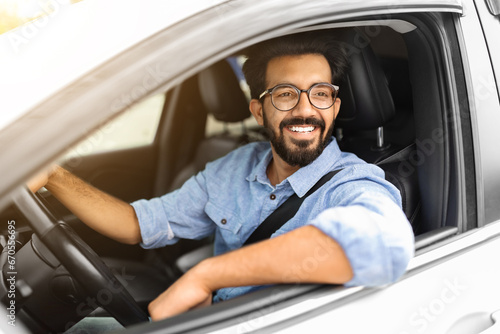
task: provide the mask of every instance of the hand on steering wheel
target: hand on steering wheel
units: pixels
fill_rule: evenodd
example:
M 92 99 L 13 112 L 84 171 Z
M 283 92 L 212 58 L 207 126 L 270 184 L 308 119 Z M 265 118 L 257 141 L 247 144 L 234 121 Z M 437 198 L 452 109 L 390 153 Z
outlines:
M 104 291 L 110 297 L 101 306 L 107 311 L 119 322 L 124 326 L 135 324 L 141 322 L 149 321 L 148 315 L 137 303 L 121 283 L 113 274 L 110 269 L 88 245 L 75 233 L 71 227 L 62 222 L 58 222 L 39 199 L 32 194 L 26 187 L 15 196 L 14 202 L 27 218 L 31 227 L 43 244 L 47 247 L 85 291 L 88 296 L 96 297 Z

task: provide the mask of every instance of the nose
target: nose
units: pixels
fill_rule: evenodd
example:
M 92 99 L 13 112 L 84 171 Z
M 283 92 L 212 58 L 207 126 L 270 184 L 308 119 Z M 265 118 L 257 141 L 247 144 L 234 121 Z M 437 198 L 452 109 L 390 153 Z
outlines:
M 310 102 L 306 91 L 302 91 L 300 94 L 300 98 L 298 103 L 294 109 L 292 109 L 292 116 L 306 118 L 311 116 L 315 114 L 316 112 L 315 108 L 314 108 Z

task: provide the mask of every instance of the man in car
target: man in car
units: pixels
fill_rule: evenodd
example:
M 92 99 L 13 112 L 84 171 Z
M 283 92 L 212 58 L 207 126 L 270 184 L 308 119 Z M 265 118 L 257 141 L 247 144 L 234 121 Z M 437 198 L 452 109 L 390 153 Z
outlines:
M 200 239 L 215 232 L 215 256 L 201 262 L 186 273 L 148 306 L 152 320 L 165 318 L 199 306 L 231 298 L 269 284 L 292 283 L 324 283 L 373 286 L 395 282 L 404 271 L 413 253 L 413 236 L 411 227 L 400 207 L 401 198 L 398 190 L 384 179 L 384 173 L 380 168 L 364 162 L 351 154 L 341 152 L 332 134 L 334 122 L 340 108 L 336 86 L 347 66 L 346 54 L 335 41 L 316 34 L 304 34 L 299 36 L 288 36 L 265 42 L 251 49 L 244 70 L 252 95 L 250 110 L 258 123 L 266 128 L 271 142 L 251 143 L 206 166 L 205 170 L 192 177 L 179 189 L 161 197 L 128 204 L 98 190 L 59 167 L 55 167 L 50 174 L 32 181 L 29 185 L 32 191 L 44 186 L 85 223 L 100 233 L 122 242 L 152 248 L 174 243 L 180 238 Z M 301 197 L 324 175 L 333 170 L 341 170 L 329 181 L 305 200 L 294 217 L 277 230 L 270 239 L 242 247 L 246 240 L 262 221 L 294 193 Z

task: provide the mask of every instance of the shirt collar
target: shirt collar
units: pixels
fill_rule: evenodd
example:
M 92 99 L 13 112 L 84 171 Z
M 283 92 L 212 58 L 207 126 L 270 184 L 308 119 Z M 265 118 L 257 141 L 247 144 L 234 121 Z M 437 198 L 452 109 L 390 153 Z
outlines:
M 257 155 L 258 162 L 251 170 L 247 180 L 251 182 L 256 181 L 263 184 L 267 184 L 272 187 L 269 180 L 267 176 L 267 168 L 269 164 L 272 159 L 272 151 L 269 143 L 267 144 L 269 145 L 268 149 L 261 152 Z
M 299 197 L 303 197 L 319 180 L 319 179 L 332 170 L 338 160 L 340 159 L 341 152 L 334 137 L 323 151 L 321 155 L 310 164 L 301 168 L 282 182 L 288 182 L 294 191 Z M 248 181 L 255 181 L 272 186 L 267 176 L 267 168 L 272 158 L 272 152 L 269 146 L 269 150 L 265 151 L 247 178 Z

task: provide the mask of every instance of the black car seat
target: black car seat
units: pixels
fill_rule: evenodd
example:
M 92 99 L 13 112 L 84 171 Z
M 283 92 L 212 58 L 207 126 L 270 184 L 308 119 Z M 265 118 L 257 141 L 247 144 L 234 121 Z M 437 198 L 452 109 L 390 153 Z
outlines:
M 384 125 L 391 121 L 396 113 L 395 107 L 387 78 L 367 39 L 361 31 L 354 29 L 344 29 L 341 39 L 348 54 L 351 64 L 348 74 L 340 84 L 339 97 L 341 101 L 341 109 L 335 121 L 337 142 L 342 150 L 355 153 L 359 157 L 368 162 L 376 163 L 400 149 L 385 141 L 384 132 Z
M 178 189 L 189 177 L 204 169 L 207 163 L 223 156 L 236 148 L 249 142 L 264 139 L 256 132 L 250 132 L 244 128 L 243 121 L 250 116 L 248 100 L 242 90 L 235 72 L 227 60 L 222 60 L 200 72 L 198 75 L 198 84 L 202 101 L 208 114 L 213 115 L 216 120 L 225 124 L 232 123 L 241 123 L 243 130 L 241 134 L 233 134 L 227 131 L 206 138 L 201 141 L 198 146 L 191 162 L 178 173 L 170 186 L 170 190 Z
M 384 127 L 392 122 L 400 110 L 396 110 L 388 79 L 380 61 L 372 49 L 368 40 L 363 33 L 356 29 L 343 29 L 341 37 L 342 43 L 344 43 L 350 59 L 351 65 L 344 81 L 340 83 L 339 97 L 341 101 L 341 109 L 335 123 L 336 136 L 340 147 L 343 151 L 352 152 L 367 162 L 379 165 L 386 172 L 386 179 L 392 183 L 400 190 L 402 197 L 403 210 L 411 223 L 415 233 L 419 233 L 421 204 L 417 172 L 409 158 L 416 148 L 412 141 L 405 145 L 387 140 L 384 135 Z M 404 109 L 404 114 L 408 116 L 408 111 Z
M 228 61 L 224 59 L 205 69 L 198 74 L 198 84 L 202 101 L 207 113 L 212 115 L 216 120 L 225 124 L 232 123 L 241 123 L 242 127 L 241 133 L 236 134 L 226 131 L 204 138 L 198 145 L 192 160 L 176 176 L 170 186 L 170 191 L 177 189 L 191 176 L 204 169 L 207 163 L 223 156 L 242 145 L 254 141 L 265 140 L 260 131 L 251 131 L 245 128 L 243 123 L 250 115 L 248 100 L 240 86 L 238 77 Z M 176 261 L 177 270 L 182 273 L 188 270 L 203 259 L 213 255 L 213 244 L 208 238 L 206 246 L 197 247 L 181 256 Z

